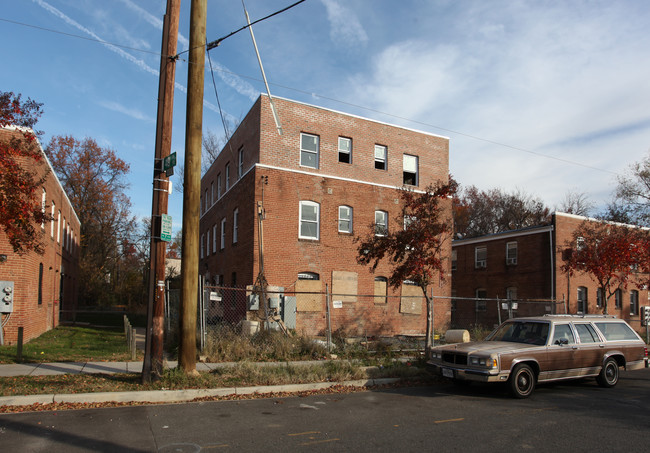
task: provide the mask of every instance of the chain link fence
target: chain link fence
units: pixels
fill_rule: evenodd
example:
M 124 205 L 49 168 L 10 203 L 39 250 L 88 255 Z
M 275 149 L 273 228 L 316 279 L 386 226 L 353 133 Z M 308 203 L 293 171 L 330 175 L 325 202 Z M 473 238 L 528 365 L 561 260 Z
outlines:
M 197 309 L 197 341 L 200 352 L 213 350 L 216 342 L 221 350 L 232 348 L 227 342 L 236 343 L 244 338 L 254 342 L 258 336 L 271 333 L 286 334 L 325 353 L 353 349 L 403 351 L 415 351 L 423 349 L 427 323 L 426 301 L 419 287 L 411 286 L 402 289 L 399 295 L 389 295 L 385 288 L 380 288 L 379 295 L 332 294 L 326 285 L 324 292 L 312 281 L 299 282 L 291 289 L 273 286 L 254 287 L 201 286 Z M 178 335 L 180 311 L 180 290 L 168 290 L 166 301 L 166 339 L 168 347 L 173 348 L 178 342 Z M 446 309 L 434 312 L 441 323 L 449 312 L 449 298 L 441 298 L 447 303 Z M 220 353 L 220 359 L 229 359 Z

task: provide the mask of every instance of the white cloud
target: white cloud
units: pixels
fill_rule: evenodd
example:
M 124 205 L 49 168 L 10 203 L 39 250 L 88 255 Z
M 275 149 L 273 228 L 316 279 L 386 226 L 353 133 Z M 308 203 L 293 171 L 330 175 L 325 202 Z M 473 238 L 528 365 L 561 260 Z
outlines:
M 136 109 L 132 109 L 125 106 L 117 102 L 113 101 L 100 101 L 99 105 L 107 109 L 120 113 L 124 114 L 130 117 L 135 119 L 140 120 L 151 122 L 155 121 L 154 119 L 146 115 L 140 111 Z
M 329 22 L 330 22 L 330 37 L 334 43 L 348 47 L 357 47 L 361 45 L 365 45 L 368 41 L 368 37 L 364 29 L 359 20 L 350 9 L 345 7 L 337 0 L 321 0 L 326 8 Z

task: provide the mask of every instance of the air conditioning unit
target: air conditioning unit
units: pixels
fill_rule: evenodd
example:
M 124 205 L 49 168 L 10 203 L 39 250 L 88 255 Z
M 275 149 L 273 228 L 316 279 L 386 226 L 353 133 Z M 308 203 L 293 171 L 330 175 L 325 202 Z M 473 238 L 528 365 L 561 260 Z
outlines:
M 507 265 L 516 265 L 517 263 L 517 258 L 507 258 Z
M 478 268 L 486 268 L 487 266 L 487 260 L 477 260 L 475 264 L 475 267 Z

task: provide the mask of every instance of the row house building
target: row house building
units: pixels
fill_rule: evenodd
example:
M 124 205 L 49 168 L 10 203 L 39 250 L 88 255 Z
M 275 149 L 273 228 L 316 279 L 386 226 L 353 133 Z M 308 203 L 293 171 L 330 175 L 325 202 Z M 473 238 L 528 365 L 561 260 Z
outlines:
M 564 213 L 555 212 L 548 224 L 473 238 L 453 240 L 452 247 L 452 325 L 465 328 L 475 325 L 490 327 L 511 316 L 525 316 L 549 314 L 602 314 L 603 299 L 596 282 L 589 275 L 582 273 L 569 276 L 561 270 L 563 249 L 573 241 L 573 232 L 585 221 L 599 222 L 598 220 Z M 628 321 L 634 329 L 641 330 L 640 307 L 649 304 L 649 291 L 629 284 L 625 290 L 619 289 L 608 303 L 608 313 Z
M 78 274 L 80 239 L 80 222 L 72 206 L 40 144 L 36 142 L 33 146 L 37 146 L 44 158 L 39 162 L 25 160 L 23 164 L 41 176 L 47 174 L 40 194 L 42 209 L 51 215 L 52 221 L 41 224 L 38 228 L 45 250 L 42 255 L 32 251 L 22 254 L 15 253 L 4 231 L 0 228 L 0 289 L 3 297 L 10 295 L 9 302 L 1 308 L 0 319 L 2 323 L 2 337 L 4 344 L 16 344 L 19 328 L 23 327 L 23 340 L 26 342 L 57 326 L 62 311 L 72 310 L 76 303 L 78 290 Z M 14 127 L 0 128 L 0 141 L 23 139 L 21 131 Z
M 200 272 L 209 284 L 233 288 L 253 285 L 260 274 L 260 257 L 263 261 L 265 279 L 274 290 L 273 294 L 283 294 L 280 310 L 286 326 L 311 335 L 323 333 L 329 312 L 332 329 L 367 335 L 413 335 L 425 333 L 426 307 L 420 288 L 407 283 L 394 290 L 386 282 L 391 268 L 383 262 L 372 275 L 367 267 L 357 264 L 357 238 L 374 230 L 378 235 L 387 229 L 402 228 L 400 190 L 404 186 L 417 191 L 436 181 L 448 182 L 449 140 L 443 137 L 281 98 L 273 99 L 281 122 L 281 134 L 275 124 L 268 96 L 261 94 L 201 181 Z M 255 307 L 243 297 L 211 302 L 220 319 L 235 323 L 246 318 L 252 319 Z M 450 300 L 436 301 L 436 326 L 441 327 L 450 321 Z M 429 289 L 436 297 L 449 297 L 451 289 L 447 279 Z M 333 295 L 328 305 L 325 296 L 326 289 Z

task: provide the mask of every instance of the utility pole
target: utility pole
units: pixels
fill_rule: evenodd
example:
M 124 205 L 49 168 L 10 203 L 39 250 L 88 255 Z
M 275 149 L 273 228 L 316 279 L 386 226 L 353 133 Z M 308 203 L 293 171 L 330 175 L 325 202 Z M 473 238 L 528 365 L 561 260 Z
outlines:
M 206 40 L 206 25 L 207 7 L 206 0 L 192 0 L 191 4 L 187 99 L 184 183 L 183 198 L 183 230 L 182 261 L 181 332 L 179 358 L 179 367 L 187 374 L 196 374 L 196 321 L 197 313 L 199 250 L 200 184 L 204 79 Z
M 175 68 L 180 9 L 180 0 L 167 0 L 167 10 L 164 16 L 160 68 L 157 119 L 152 205 L 150 253 L 149 294 L 145 351 L 142 376 L 143 383 L 158 379 L 162 376 L 163 365 L 165 274 L 165 264 L 166 244 L 162 237 L 162 215 L 167 213 L 170 182 L 163 170 L 162 160 L 170 155 L 171 145 L 175 75 Z

